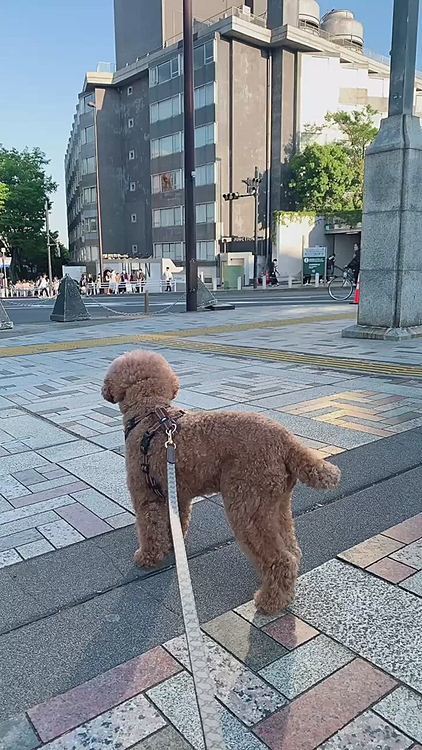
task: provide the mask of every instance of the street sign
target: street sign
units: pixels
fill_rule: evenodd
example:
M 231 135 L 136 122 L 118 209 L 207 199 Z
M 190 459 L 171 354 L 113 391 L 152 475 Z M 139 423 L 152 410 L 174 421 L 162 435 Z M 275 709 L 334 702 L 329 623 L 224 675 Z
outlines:
M 311 248 L 304 249 L 303 254 L 303 278 L 314 278 L 317 273 L 321 279 L 326 277 L 327 253 L 327 247 L 313 247 Z
M 11 264 L 12 259 L 10 256 L 0 255 L 0 265 L 4 268 L 9 268 Z

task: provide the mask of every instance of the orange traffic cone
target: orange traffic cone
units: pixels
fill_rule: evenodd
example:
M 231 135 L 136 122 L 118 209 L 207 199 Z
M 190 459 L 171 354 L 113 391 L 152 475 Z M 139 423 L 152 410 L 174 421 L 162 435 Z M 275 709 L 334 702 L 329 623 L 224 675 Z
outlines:
M 352 304 L 354 304 L 359 305 L 360 301 L 360 275 L 359 273 L 355 292 L 354 299 Z

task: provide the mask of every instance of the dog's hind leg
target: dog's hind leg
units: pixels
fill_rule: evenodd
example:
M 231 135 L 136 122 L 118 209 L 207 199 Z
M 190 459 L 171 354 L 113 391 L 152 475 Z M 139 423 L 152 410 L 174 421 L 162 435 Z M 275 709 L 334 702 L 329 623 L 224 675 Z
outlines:
M 293 598 L 300 564 L 301 554 L 296 538 L 290 507 L 290 492 L 281 497 L 273 495 L 264 502 L 260 499 L 256 502 L 251 501 L 252 488 L 245 492 L 244 498 L 238 496 L 244 492 L 238 485 L 235 498 L 229 498 L 226 492 L 224 496 L 227 515 L 239 544 L 254 561 L 263 577 L 262 586 L 255 596 L 256 607 L 265 613 L 277 613 L 289 605 Z
M 140 546 L 135 555 L 135 562 L 142 567 L 153 567 L 162 561 L 172 551 L 172 544 L 167 503 L 165 500 L 154 500 L 147 503 L 137 504 L 136 509 L 136 525 Z

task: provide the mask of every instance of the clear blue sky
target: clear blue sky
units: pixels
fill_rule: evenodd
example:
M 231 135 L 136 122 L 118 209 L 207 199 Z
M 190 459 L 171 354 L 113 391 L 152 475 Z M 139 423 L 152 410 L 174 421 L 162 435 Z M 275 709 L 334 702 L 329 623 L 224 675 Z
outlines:
M 0 94 L 0 141 L 7 147 L 40 146 L 51 160 L 50 170 L 59 187 L 54 199 L 53 227 L 59 229 L 62 237 L 66 239 L 66 225 L 63 177 L 63 160 L 78 93 L 81 89 L 86 70 L 95 70 L 98 61 L 114 61 L 113 34 L 113 0 L 11 0 L 2 2 L 0 56 L 1 71 Z M 386 56 L 391 48 L 391 23 L 393 0 L 346 0 L 339 5 L 333 0 L 321 0 L 321 11 L 325 12 L 335 7 L 349 7 L 365 25 L 367 47 Z M 418 65 L 422 70 L 422 31 L 420 31 Z

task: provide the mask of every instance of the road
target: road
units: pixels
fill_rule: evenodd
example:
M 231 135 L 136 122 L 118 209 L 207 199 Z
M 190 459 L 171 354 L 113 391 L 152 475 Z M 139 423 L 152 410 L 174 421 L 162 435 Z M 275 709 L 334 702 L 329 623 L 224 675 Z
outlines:
M 302 305 L 309 306 L 327 304 L 333 304 L 326 289 L 306 289 L 290 290 L 283 288 L 262 290 L 245 289 L 241 292 L 217 291 L 216 296 L 220 303 L 232 303 L 239 307 L 295 306 Z M 144 303 L 143 296 L 137 295 L 111 295 L 102 297 L 84 298 L 85 304 L 92 318 L 114 317 L 121 315 L 138 315 L 144 313 Z M 10 317 L 15 324 L 47 324 L 54 305 L 54 301 L 49 299 L 27 298 L 14 299 L 2 300 L 4 306 Z M 185 308 L 184 295 L 171 293 L 167 294 L 150 294 L 150 312 L 157 313 L 163 313 L 167 311 L 178 312 L 184 312 Z

